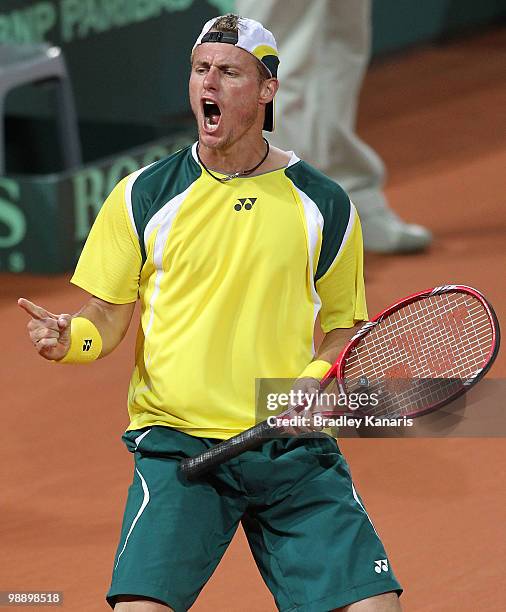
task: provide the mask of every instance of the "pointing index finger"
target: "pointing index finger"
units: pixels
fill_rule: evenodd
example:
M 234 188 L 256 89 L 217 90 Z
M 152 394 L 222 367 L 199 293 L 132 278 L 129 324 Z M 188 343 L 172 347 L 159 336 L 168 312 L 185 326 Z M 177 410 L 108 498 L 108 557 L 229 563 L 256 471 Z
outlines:
M 28 314 L 35 319 L 40 320 L 48 318 L 57 319 L 58 317 L 54 314 L 28 300 L 24 298 L 20 298 L 18 301 L 18 305 Z

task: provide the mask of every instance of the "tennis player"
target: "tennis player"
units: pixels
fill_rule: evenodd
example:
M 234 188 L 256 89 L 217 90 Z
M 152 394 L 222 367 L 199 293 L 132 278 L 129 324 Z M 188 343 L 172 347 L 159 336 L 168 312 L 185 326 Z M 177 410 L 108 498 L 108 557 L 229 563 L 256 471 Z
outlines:
M 277 89 L 278 52 L 273 35 L 257 22 L 228 15 L 206 22 L 191 55 L 190 102 L 198 124 L 198 142 L 121 180 L 101 208 L 71 281 L 92 295 L 79 313 L 56 315 L 22 298 L 18 303 L 30 314 L 29 334 L 40 356 L 62 363 L 85 363 L 109 354 L 124 337 L 138 298 L 142 313 L 128 398 L 130 424 L 123 438 L 135 461 L 134 479 L 130 488 L 107 602 L 118 611 L 188 610 L 216 567 L 241 521 L 255 559 L 279 610 L 287 612 L 398 611 L 400 589 L 383 546 L 354 487 L 346 463 L 333 437 L 296 437 L 269 439 L 260 448 L 227 462 L 197 482 L 186 481 L 178 471 L 180 459 L 197 454 L 255 424 L 255 380 L 261 378 L 298 378 L 297 387 L 312 392 L 358 322 L 367 318 L 364 293 L 361 230 L 355 208 L 340 187 L 292 153 L 271 147 L 261 132 L 274 129 L 274 99 Z M 318 312 L 325 337 L 316 356 L 313 349 L 313 328 Z

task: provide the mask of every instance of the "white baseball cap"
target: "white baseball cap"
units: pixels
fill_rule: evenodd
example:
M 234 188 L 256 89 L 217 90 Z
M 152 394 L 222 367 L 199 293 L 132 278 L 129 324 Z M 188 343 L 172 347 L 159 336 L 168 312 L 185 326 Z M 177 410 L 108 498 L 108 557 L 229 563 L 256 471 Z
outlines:
M 257 21 L 252 19 L 240 17 L 238 23 L 238 32 L 223 32 L 211 31 L 217 20 L 224 16 L 209 19 L 204 26 L 192 49 L 192 53 L 198 45 L 209 42 L 231 44 L 248 52 L 264 65 L 271 77 L 277 78 L 277 71 L 279 63 L 277 44 L 273 34 Z M 266 105 L 263 130 L 274 131 L 274 100 Z

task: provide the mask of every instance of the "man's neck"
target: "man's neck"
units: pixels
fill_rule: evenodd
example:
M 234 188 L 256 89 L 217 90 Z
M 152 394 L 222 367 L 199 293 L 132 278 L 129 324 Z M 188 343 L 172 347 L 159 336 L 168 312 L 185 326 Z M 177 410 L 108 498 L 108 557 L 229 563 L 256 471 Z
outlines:
M 203 164 L 208 168 L 224 174 L 230 174 L 247 171 L 255 166 L 264 158 L 268 146 L 261 136 L 250 142 L 242 140 L 229 146 L 217 149 L 208 147 L 199 142 L 199 156 Z
M 224 174 L 231 174 L 244 172 L 249 170 L 259 163 L 266 154 L 266 143 L 262 138 L 252 145 L 245 147 L 242 142 L 240 147 L 235 145 L 225 149 L 214 149 L 205 147 L 199 144 L 199 157 L 203 164 L 210 170 Z M 290 161 L 291 155 L 283 150 L 274 147 L 270 147 L 269 154 L 259 167 L 252 172 L 247 176 L 253 176 L 286 167 Z

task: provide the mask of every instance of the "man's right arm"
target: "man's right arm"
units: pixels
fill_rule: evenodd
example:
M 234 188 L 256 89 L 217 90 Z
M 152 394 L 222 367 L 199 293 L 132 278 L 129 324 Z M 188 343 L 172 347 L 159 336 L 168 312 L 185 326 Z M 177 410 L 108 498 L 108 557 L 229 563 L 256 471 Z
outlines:
M 104 357 L 117 347 L 125 335 L 131 320 L 135 306 L 135 302 L 123 304 L 115 304 L 107 302 L 95 296 L 91 296 L 87 303 L 75 315 L 65 314 L 55 314 L 23 298 L 18 299 L 18 304 L 30 317 L 27 327 L 30 339 L 38 353 L 45 359 L 56 361 L 63 359 L 70 349 L 71 339 L 71 320 L 76 317 L 84 318 L 93 323 L 101 337 L 102 343 L 102 349 L 98 358 Z
M 131 195 L 127 188 L 130 177 L 126 177 L 117 184 L 102 206 L 87 238 L 71 282 L 88 292 L 90 298 L 76 314 L 55 314 L 40 306 L 22 298 L 17 303 L 29 315 L 28 332 L 31 340 L 40 355 L 49 360 L 59 361 L 65 358 L 65 363 L 88 362 L 109 354 L 121 341 L 129 326 L 138 296 L 140 272 L 142 265 L 142 258 L 137 229 L 130 214 Z

